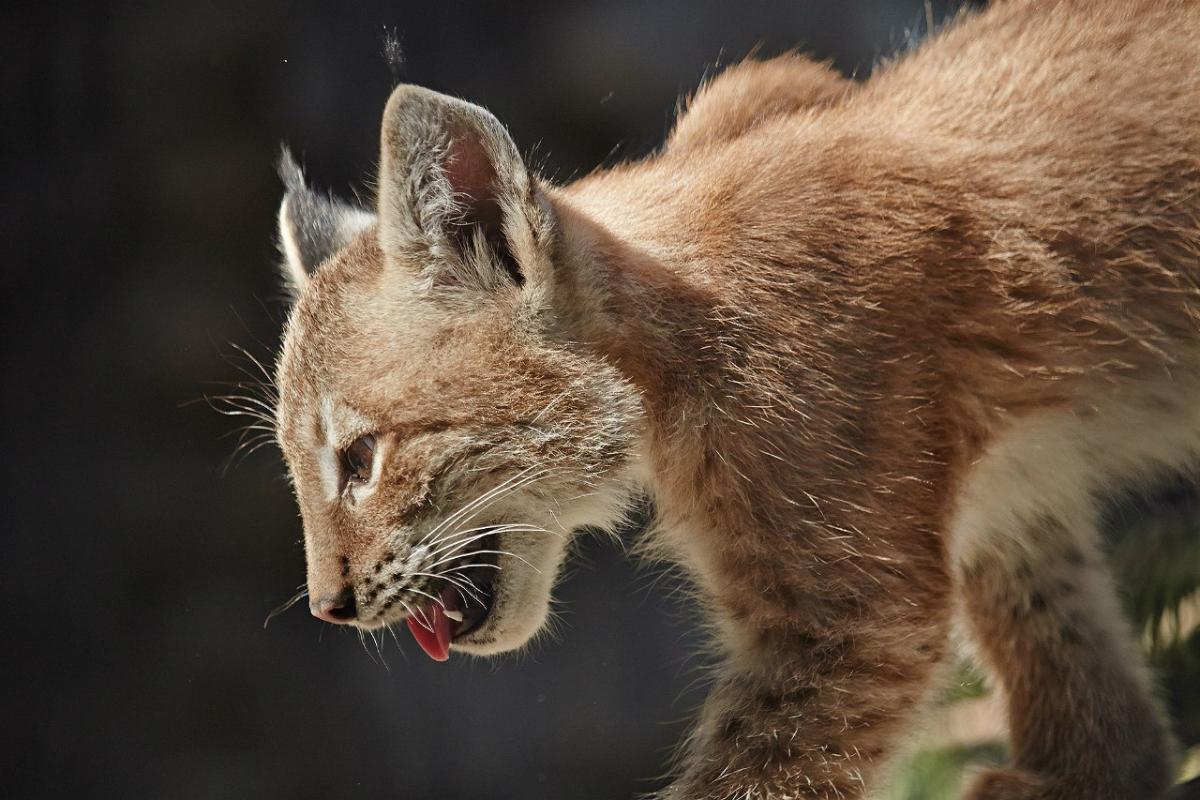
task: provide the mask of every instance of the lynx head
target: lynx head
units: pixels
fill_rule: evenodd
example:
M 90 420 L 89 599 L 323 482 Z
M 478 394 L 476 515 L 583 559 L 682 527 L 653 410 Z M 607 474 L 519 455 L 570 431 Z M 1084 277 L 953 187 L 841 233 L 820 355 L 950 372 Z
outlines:
M 370 628 L 406 621 L 424 650 L 441 661 L 451 648 L 486 655 L 521 646 L 542 626 L 548 613 L 551 588 L 566 552 L 568 534 L 578 525 L 611 523 L 624 493 L 642 414 L 638 393 L 605 360 L 577 342 L 557 289 L 570 265 L 559 257 L 561 234 L 553 205 L 523 162 L 502 124 L 482 108 L 420 88 L 400 86 L 387 103 L 382 126 L 377 206 L 373 214 L 308 190 L 299 169 L 286 154 L 281 170 L 287 189 L 279 215 L 286 278 L 295 298 L 277 368 L 277 431 L 303 517 L 310 607 L 322 619 Z

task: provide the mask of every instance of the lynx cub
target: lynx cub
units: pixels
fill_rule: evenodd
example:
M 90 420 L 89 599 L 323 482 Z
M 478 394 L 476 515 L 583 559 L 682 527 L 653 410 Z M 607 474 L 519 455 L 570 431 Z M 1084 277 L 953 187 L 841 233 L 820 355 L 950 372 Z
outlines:
M 573 528 L 615 523 L 632 496 L 648 492 L 659 510 L 653 546 L 683 564 L 711 609 L 725 663 L 667 799 L 856 798 L 881 785 L 890 756 L 915 725 L 949 659 L 951 628 L 959 623 L 1007 699 L 1013 763 L 977 777 L 968 796 L 985 800 L 1158 798 L 1170 779 L 1173 748 L 1097 551 L 1097 497 L 1111 487 L 1198 465 L 1200 436 L 1200 3 L 1164 0 L 1012 0 L 965 19 L 859 85 L 797 55 L 734 66 L 695 94 L 660 153 L 556 187 L 531 174 L 503 126 L 483 108 L 410 85 L 397 87 L 384 110 L 377 205 L 368 212 L 310 191 L 289 158 L 280 226 L 294 302 L 278 367 L 277 429 L 304 519 L 311 611 L 321 619 L 369 628 L 406 623 L 429 656 L 498 653 L 522 646 L 539 630 Z

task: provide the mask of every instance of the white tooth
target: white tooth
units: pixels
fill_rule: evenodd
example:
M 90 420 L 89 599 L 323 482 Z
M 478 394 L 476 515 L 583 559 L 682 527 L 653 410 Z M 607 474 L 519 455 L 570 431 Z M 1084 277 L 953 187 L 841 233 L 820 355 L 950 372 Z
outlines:
M 448 618 L 458 622 L 462 622 L 464 618 L 462 612 L 458 610 L 446 609 L 443 614 Z

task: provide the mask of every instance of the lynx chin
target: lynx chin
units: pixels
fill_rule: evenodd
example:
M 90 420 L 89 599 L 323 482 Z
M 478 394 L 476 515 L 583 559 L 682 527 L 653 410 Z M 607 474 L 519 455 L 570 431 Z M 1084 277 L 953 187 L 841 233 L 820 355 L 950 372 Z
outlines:
M 482 107 L 410 85 L 396 87 L 383 113 L 377 200 L 363 209 L 311 190 L 286 154 L 279 228 L 293 304 L 277 369 L 276 429 L 302 511 L 311 613 L 326 621 L 368 628 L 406 624 L 428 656 L 490 655 L 522 647 L 546 622 L 552 588 L 577 527 L 614 525 L 634 497 L 651 496 L 658 514 L 648 547 L 685 568 L 711 615 L 724 662 L 672 784 L 659 795 L 670 800 L 861 798 L 885 785 L 890 758 L 912 737 L 960 638 L 969 642 L 1007 703 L 1012 763 L 975 776 L 966 796 L 980 800 L 1147 800 L 1167 791 L 1175 755 L 1150 677 L 1121 618 L 1098 545 L 1098 499 L 1111 489 L 1200 465 L 1200 3 L 1181 0 L 1011 0 L 964 18 L 859 84 L 799 55 L 740 63 L 692 95 L 659 152 L 558 187 L 531 173 L 503 125 Z

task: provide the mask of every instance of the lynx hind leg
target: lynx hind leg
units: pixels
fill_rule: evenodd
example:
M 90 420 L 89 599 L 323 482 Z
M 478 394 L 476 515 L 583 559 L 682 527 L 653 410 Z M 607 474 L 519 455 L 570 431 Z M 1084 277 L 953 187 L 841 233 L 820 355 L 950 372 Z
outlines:
M 1049 513 L 1027 520 L 1021 538 L 1033 546 L 980 554 L 962 567 L 962 595 L 970 629 L 987 666 L 994 672 L 1005 694 L 1013 756 L 1013 768 L 982 774 L 969 797 L 973 800 L 1108 798 L 1123 800 L 1159 797 L 1169 783 L 1171 751 L 1163 719 L 1151 696 L 1143 665 L 1115 601 L 1115 590 L 1091 541 L 1091 532 Z
M 1011 766 L 980 775 L 967 795 L 970 800 L 1135 800 L 1160 798 L 1170 782 L 1173 752 L 1165 721 L 1151 691 L 1148 671 L 1119 608 L 1116 593 L 1099 549 L 1096 504 L 1092 497 L 1095 452 L 1072 448 L 1086 432 L 1069 427 L 1028 431 L 1026 440 L 981 459 L 968 483 L 955 532 L 955 563 L 965 621 L 981 659 L 1005 695 L 1012 752 Z
M 728 68 L 697 90 L 681 113 L 669 138 L 667 149 L 675 152 L 732 140 L 768 120 L 806 109 L 831 105 L 846 96 L 856 85 L 826 65 L 797 54 L 789 54 L 763 61 L 747 60 Z

